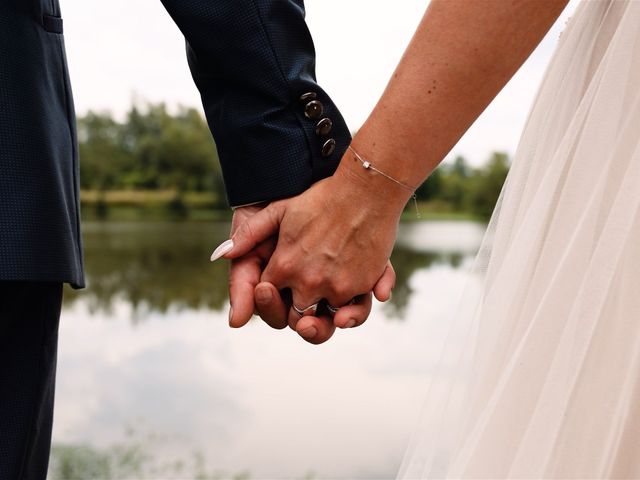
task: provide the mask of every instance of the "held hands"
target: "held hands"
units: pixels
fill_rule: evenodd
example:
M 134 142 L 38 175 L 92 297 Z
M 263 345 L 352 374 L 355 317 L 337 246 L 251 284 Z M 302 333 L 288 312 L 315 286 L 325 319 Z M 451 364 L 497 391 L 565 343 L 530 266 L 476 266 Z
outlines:
M 348 328 L 361 325 L 370 313 L 372 292 L 380 302 L 389 300 L 395 280 L 395 274 L 388 260 L 395 240 L 401 204 L 383 196 L 377 198 L 358 181 L 354 182 L 349 176 L 337 174 L 319 182 L 298 197 L 274 202 L 265 207 L 245 207 L 235 211 L 231 239 L 218 248 L 214 255 L 232 259 L 230 279 L 231 326 L 240 327 L 247 323 L 255 309 L 268 324 L 275 328 L 283 328 L 288 324 L 310 343 L 321 343 L 329 339 L 337 327 Z M 332 320 L 329 310 L 314 312 L 310 308 L 302 317 L 293 307 L 303 310 L 323 300 L 331 306 L 339 307 Z M 291 292 L 290 298 L 282 298 L 280 291 Z

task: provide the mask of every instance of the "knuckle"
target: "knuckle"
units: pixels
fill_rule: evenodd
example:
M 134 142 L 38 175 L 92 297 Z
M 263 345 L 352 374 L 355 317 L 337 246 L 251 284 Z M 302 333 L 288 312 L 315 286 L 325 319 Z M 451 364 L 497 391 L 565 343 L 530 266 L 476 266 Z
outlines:
M 353 284 L 350 280 L 346 278 L 341 278 L 339 277 L 332 280 L 330 289 L 332 296 L 338 299 L 344 300 L 345 302 L 349 300 L 353 297 L 352 292 L 354 291 Z
M 282 258 L 280 257 L 275 260 L 274 264 L 274 268 L 279 274 L 283 276 L 288 277 L 294 272 L 295 268 L 295 262 L 288 258 Z
M 293 266 L 292 262 L 283 258 L 276 253 L 272 256 L 264 270 L 260 279 L 273 284 L 277 287 L 282 286 L 283 283 L 287 283 L 288 279 L 292 272 Z
M 324 276 L 320 273 L 305 273 L 301 279 L 301 284 L 304 289 L 311 291 L 316 291 L 320 290 L 324 286 L 326 282 Z

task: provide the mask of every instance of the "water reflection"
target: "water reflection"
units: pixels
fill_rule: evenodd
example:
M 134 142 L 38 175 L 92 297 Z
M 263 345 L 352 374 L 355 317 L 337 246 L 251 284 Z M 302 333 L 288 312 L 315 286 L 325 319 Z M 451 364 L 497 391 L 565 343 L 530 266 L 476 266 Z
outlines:
M 86 271 L 89 288 L 83 291 L 66 291 L 65 306 L 69 307 L 81 300 L 92 313 L 102 312 L 113 313 L 116 301 L 124 301 L 132 307 L 132 321 L 141 321 L 151 312 L 165 313 L 170 310 L 199 309 L 220 310 L 227 307 L 228 294 L 227 287 L 228 265 L 223 262 L 211 264 L 207 260 L 213 247 L 225 239 L 230 227 L 226 222 L 206 223 L 184 222 L 124 223 L 96 222 L 85 224 L 84 229 Z M 413 291 L 409 283 L 415 271 L 442 264 L 455 269 L 460 267 L 465 259 L 474 253 L 473 245 L 477 244 L 481 226 L 465 223 L 429 222 L 402 225 L 399 240 L 391 258 L 398 277 L 393 297 L 386 307 L 387 315 L 402 319 Z M 442 231 L 447 228 L 454 230 L 447 232 Z M 444 241 L 447 249 L 440 245 Z
M 472 259 L 483 232 L 483 226 L 472 223 L 425 222 L 402 225 L 393 259 L 398 277 L 392 304 L 375 304 L 369 322 L 357 329 L 337 332 L 332 341 L 319 347 L 309 346 L 288 330 L 276 331 L 257 321 L 238 331 L 228 328 L 226 314 L 227 265 L 207 262 L 212 248 L 227 237 L 228 223 L 92 223 L 84 227 L 89 288 L 81 292 L 68 291 L 61 321 L 58 382 L 54 428 L 55 459 L 51 478 L 74 478 L 68 472 L 80 472 L 76 478 L 243 478 L 248 471 L 251 478 L 302 478 L 315 471 L 315 478 L 393 478 L 420 408 L 424 387 L 436 364 L 450 317 L 467 278 L 464 266 Z M 130 425 L 144 434 L 131 440 L 125 433 Z

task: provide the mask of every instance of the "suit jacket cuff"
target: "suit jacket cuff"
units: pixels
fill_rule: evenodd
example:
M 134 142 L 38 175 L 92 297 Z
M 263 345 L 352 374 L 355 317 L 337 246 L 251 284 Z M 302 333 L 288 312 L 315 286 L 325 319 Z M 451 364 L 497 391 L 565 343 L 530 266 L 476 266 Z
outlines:
M 326 93 L 316 85 L 298 92 L 288 105 L 281 108 L 267 110 L 249 120 L 245 117 L 244 122 L 234 121 L 236 128 L 221 135 L 215 135 L 229 202 L 232 207 L 244 206 L 261 202 L 267 202 L 300 194 L 316 182 L 333 174 L 352 138 L 343 117 Z

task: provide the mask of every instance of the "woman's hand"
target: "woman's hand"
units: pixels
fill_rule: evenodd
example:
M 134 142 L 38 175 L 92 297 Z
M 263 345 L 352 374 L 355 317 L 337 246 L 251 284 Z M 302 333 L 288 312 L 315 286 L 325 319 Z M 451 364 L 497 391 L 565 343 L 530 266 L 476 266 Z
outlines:
M 268 282 L 260 282 L 261 273 L 275 249 L 277 238 L 272 236 L 245 255 L 232 261 L 229 280 L 229 297 L 232 307 L 229 312 L 229 325 L 235 329 L 244 326 L 254 314 L 258 314 L 272 328 L 281 329 L 288 325 L 310 343 L 317 344 L 324 343 L 332 337 L 336 328 L 336 323 L 340 325 L 361 324 L 366 320 L 370 313 L 372 305 L 372 292 L 360 297 L 357 303 L 340 308 L 332 318 L 327 312 L 320 312 L 316 315 L 306 315 L 303 321 L 289 321 L 290 298 L 282 298 L 281 292 Z M 241 225 L 265 207 L 265 204 L 258 206 L 250 206 L 237 208 L 234 213 L 231 231 L 232 236 Z M 393 270 L 389 262 L 387 273 L 381 280 L 381 285 L 377 288 L 381 292 L 392 288 L 395 281 Z M 212 258 L 216 258 L 220 250 L 216 249 Z M 382 297 L 388 297 L 390 293 L 378 293 Z M 221 246 L 222 252 L 227 248 L 226 243 Z
M 319 182 L 298 197 L 272 203 L 246 220 L 232 235 L 233 247 L 224 257 L 233 259 L 240 258 L 279 231 L 277 246 L 260 280 L 273 284 L 278 290 L 291 289 L 293 305 L 303 309 L 324 299 L 332 306 L 341 307 L 353 299 L 372 291 L 380 301 L 387 301 L 396 278 L 388 262 L 396 236 L 399 217 L 406 200 L 406 193 L 390 192 L 397 187 L 385 183 L 388 179 L 364 178 L 369 172 L 356 172 L 342 168 L 334 176 Z M 350 319 L 348 315 L 337 315 L 333 322 L 340 328 L 355 327 L 364 320 Z M 289 324 L 298 330 L 307 329 L 307 318 L 298 326 L 300 315 L 292 308 L 289 313 Z

